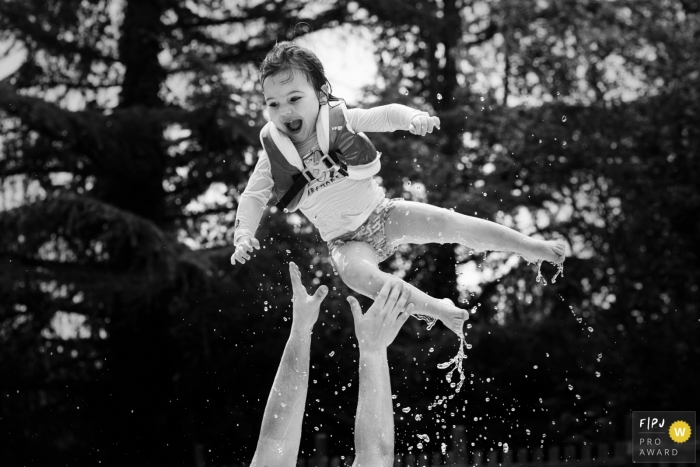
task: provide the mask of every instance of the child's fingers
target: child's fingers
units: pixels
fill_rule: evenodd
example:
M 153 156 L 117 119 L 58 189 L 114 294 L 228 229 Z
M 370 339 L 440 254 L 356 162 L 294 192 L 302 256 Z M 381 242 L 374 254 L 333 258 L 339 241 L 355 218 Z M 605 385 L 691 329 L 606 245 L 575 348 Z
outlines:
M 259 250 L 260 249 L 260 245 L 259 241 L 255 238 L 251 238 L 250 241 L 251 245 L 257 249 Z M 252 251 L 252 248 L 251 249 Z
M 360 306 L 358 302 L 354 297 L 348 295 L 347 300 L 350 306 L 353 317 L 355 322 L 359 321 L 362 317 L 362 312 Z
M 432 119 L 436 128 L 439 129 L 441 124 L 439 117 L 432 117 Z
M 417 133 L 416 128 L 412 123 L 411 123 L 408 130 L 410 133 L 415 134 Z

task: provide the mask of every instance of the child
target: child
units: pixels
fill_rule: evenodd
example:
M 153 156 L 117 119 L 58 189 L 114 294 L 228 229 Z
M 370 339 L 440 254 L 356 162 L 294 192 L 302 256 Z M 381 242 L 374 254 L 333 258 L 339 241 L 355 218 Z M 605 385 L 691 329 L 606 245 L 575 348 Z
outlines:
M 564 261 L 565 245 L 563 241 L 544 241 L 530 238 L 504 226 L 426 204 L 387 198 L 372 176 L 380 170 L 379 154 L 362 132 L 381 132 L 404 130 L 423 136 L 440 127 L 439 119 L 420 111 L 396 104 L 367 109 L 346 109 L 344 103 L 331 95 L 322 64 L 313 52 L 289 42 L 280 42 L 269 52 L 260 67 L 262 86 L 271 121 L 263 128 L 260 135 L 264 150 L 241 198 L 235 223 L 233 264 L 249 260 L 251 250 L 261 248 L 254 235 L 273 190 L 278 200 L 277 207 L 287 212 L 300 209 L 318 229 L 323 240 L 327 242 L 332 261 L 347 287 L 374 299 L 390 275 L 381 271 L 377 265 L 393 255 L 399 244 L 459 243 L 475 250 L 513 251 L 531 262 L 546 260 L 558 264 Z M 457 307 L 448 299 L 435 299 L 414 287 L 410 287 L 415 312 L 440 320 L 450 329 L 462 337 L 464 319 L 468 319 L 468 312 Z

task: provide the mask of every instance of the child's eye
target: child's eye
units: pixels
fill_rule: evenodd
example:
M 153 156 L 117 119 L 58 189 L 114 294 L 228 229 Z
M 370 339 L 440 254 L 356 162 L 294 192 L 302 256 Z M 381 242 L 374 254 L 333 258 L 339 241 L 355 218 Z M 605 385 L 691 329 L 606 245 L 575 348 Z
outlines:
M 270 103 L 269 102 L 268 107 L 273 107 L 273 108 L 278 106 L 278 104 L 276 103 Z
M 302 97 L 296 96 L 294 97 L 293 98 L 292 96 L 291 101 L 294 102 L 300 99 Z

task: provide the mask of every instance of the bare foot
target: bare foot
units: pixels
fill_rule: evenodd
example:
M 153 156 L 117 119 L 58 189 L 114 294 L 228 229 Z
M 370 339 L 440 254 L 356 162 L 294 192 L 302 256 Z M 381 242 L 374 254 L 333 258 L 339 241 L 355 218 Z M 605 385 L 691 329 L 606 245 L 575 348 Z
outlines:
M 439 318 L 442 323 L 456 334 L 461 337 L 463 336 L 463 329 L 464 323 L 469 317 L 469 311 L 456 307 L 450 299 L 444 298 L 439 301 L 445 304 L 442 312 L 442 316 Z
M 557 264 L 563 263 L 565 259 L 566 243 L 562 240 L 556 240 L 548 241 L 531 238 L 525 238 L 520 244 L 521 251 L 517 252 L 528 262 L 547 261 Z

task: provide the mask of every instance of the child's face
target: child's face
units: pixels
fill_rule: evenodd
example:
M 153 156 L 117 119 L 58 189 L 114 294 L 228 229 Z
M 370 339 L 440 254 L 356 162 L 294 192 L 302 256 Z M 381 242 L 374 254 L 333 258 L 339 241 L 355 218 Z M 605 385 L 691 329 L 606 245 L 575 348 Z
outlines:
M 319 102 L 318 93 L 314 90 L 304 74 L 295 70 L 292 74 L 284 72 L 266 78 L 263 82 L 263 91 L 271 120 L 278 129 L 289 136 L 294 141 L 305 141 L 315 130 L 316 122 L 319 110 Z

